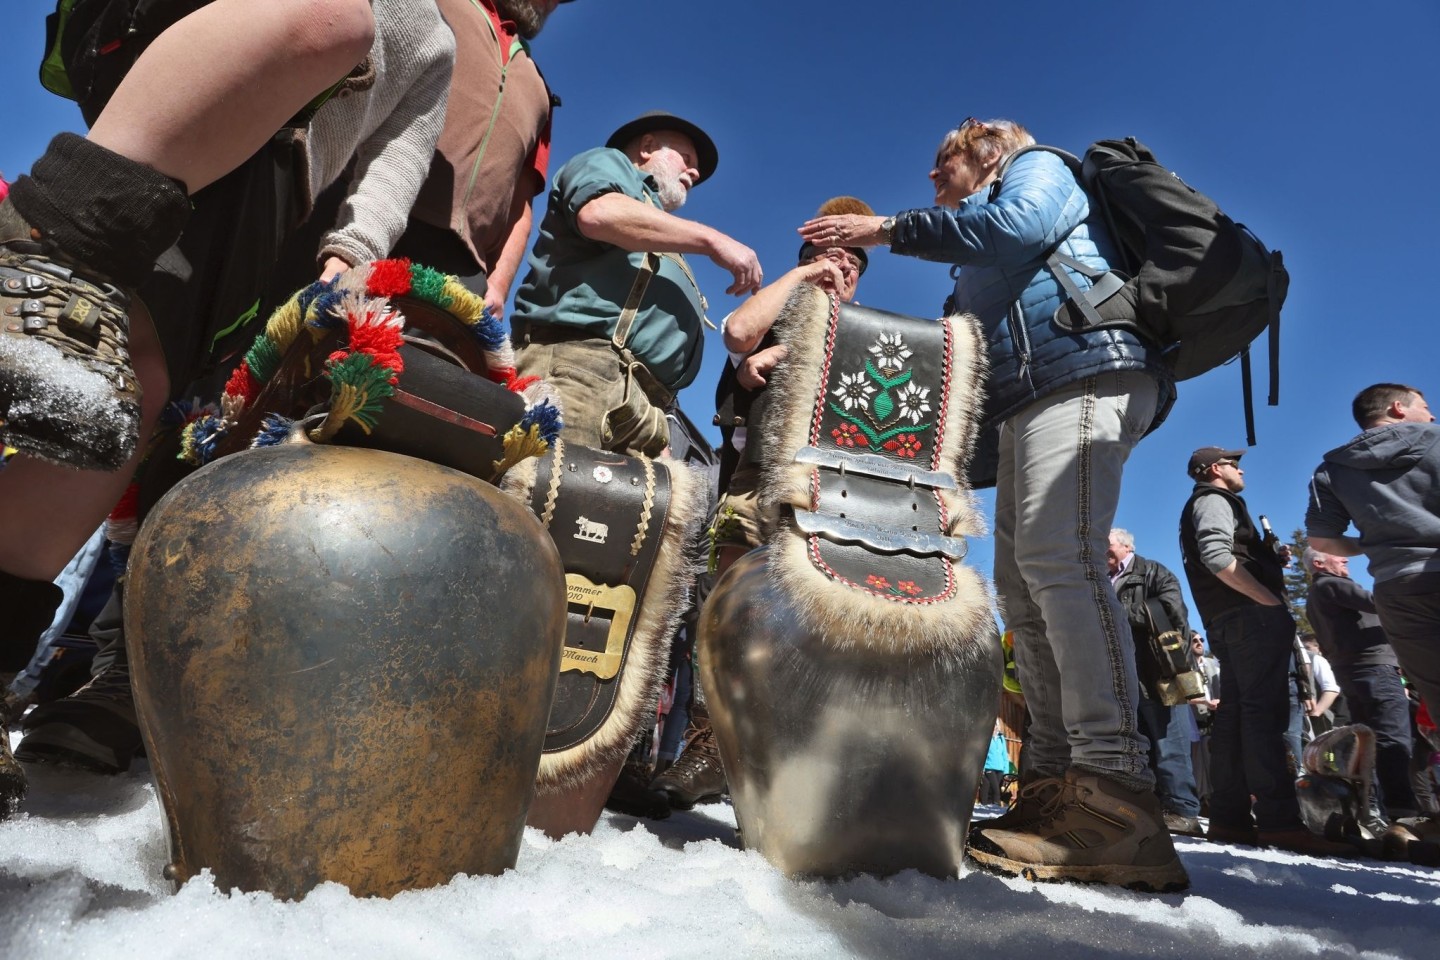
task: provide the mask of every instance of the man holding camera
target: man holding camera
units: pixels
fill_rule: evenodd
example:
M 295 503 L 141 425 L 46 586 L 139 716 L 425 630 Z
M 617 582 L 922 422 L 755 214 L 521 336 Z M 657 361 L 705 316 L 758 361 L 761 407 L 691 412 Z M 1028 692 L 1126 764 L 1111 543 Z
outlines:
M 1202 836 L 1199 803 L 1191 757 L 1188 717 L 1184 717 L 1185 701 L 1204 694 L 1203 681 L 1190 659 L 1188 615 L 1176 576 L 1163 565 L 1134 553 L 1134 537 L 1126 530 L 1118 528 L 1110 530 L 1107 563 L 1111 583 L 1128 616 L 1135 645 L 1137 674 L 1140 682 L 1139 729 L 1150 742 L 1149 756 L 1166 827 L 1174 834 Z

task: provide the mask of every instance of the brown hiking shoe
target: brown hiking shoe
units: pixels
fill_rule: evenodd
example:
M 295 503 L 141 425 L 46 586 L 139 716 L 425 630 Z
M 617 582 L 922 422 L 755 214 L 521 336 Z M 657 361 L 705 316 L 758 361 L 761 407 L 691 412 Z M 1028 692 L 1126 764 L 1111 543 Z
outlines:
M 8 199 L 0 201 L 0 439 L 26 453 L 84 469 L 116 470 L 129 460 L 137 445 L 140 416 L 140 386 L 130 362 L 128 347 L 128 295 L 92 271 L 66 260 L 54 244 L 38 238 Z
M 669 796 L 671 808 L 689 810 L 696 804 L 720 799 L 727 790 L 727 781 L 712 729 L 707 720 L 703 726 L 698 726 L 678 759 L 651 783 L 651 788 L 662 791 Z
M 1063 789 L 1064 778 L 1048 777 L 1020 786 L 1015 805 L 1001 816 L 976 823 L 971 827 L 971 835 L 980 830 L 996 829 L 1010 830 L 1042 818 L 1049 801 Z
M 1188 876 L 1176 853 L 1153 790 L 1134 791 L 1105 777 L 1071 768 L 1060 789 L 1045 805 L 1043 818 L 1013 829 L 984 828 L 972 834 L 968 853 L 983 866 L 1034 880 L 1069 880 L 1110 884 L 1150 892 L 1180 892 L 1189 886 Z

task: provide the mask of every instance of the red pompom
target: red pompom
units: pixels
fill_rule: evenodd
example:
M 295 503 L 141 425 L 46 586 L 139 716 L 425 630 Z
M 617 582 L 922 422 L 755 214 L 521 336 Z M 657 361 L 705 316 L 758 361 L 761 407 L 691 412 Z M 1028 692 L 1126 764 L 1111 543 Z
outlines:
M 521 393 L 531 385 L 541 381 L 541 377 L 532 375 L 523 377 L 513 376 L 506 381 L 505 385 L 508 390 L 515 393 Z
M 409 293 L 411 289 L 411 262 L 407 257 L 373 262 L 367 284 L 367 293 L 373 296 L 400 296 Z
M 112 521 L 121 521 L 134 520 L 138 515 L 139 491 L 139 484 L 133 481 L 124 491 L 107 518 Z
M 256 396 L 259 386 L 250 370 L 246 361 L 242 360 L 240 364 L 232 373 L 224 389 L 224 393 L 228 396 L 238 396 L 244 399 L 248 405 Z

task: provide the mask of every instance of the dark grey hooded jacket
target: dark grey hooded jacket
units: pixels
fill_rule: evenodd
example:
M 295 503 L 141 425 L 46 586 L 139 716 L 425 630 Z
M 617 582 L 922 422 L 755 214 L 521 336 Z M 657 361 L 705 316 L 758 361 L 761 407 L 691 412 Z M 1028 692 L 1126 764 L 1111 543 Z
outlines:
M 1369 560 L 1369 570 L 1376 583 L 1407 574 L 1440 571 L 1440 424 L 1404 422 L 1369 429 L 1347 443 L 1325 454 L 1312 479 L 1306 525 L 1309 537 L 1342 537 L 1352 522 L 1359 532 L 1361 548 Z

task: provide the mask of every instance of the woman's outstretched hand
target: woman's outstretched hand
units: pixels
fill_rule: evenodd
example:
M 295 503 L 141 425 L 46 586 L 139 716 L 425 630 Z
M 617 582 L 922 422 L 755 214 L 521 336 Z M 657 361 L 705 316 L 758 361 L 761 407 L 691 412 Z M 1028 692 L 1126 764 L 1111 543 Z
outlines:
M 797 230 L 805 241 L 821 248 L 842 247 L 874 247 L 886 242 L 883 228 L 884 218 L 880 216 L 867 216 L 852 214 L 843 214 L 817 217 L 806 222 Z

